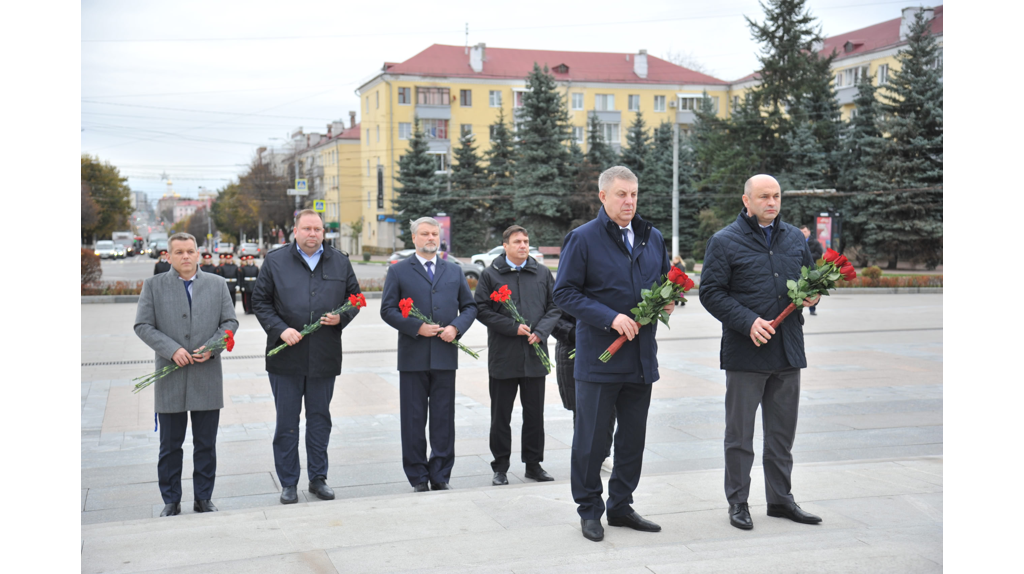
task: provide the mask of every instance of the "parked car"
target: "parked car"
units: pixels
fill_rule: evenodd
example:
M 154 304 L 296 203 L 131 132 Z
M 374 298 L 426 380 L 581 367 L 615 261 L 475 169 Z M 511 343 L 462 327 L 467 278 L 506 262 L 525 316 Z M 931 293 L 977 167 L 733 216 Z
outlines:
M 404 249 L 406 250 L 397 251 L 391 254 L 388 258 L 387 265 L 392 265 L 402 260 L 411 256 L 415 253 L 415 249 Z
M 114 259 L 118 258 L 118 245 L 111 240 L 103 240 L 95 242 L 94 253 L 102 259 Z
M 231 243 L 219 243 L 217 247 L 214 250 L 214 254 L 220 255 L 221 254 L 234 254 L 234 245 Z
M 485 253 L 479 253 L 472 256 L 471 261 L 475 264 L 479 265 L 484 268 L 490 265 L 494 259 L 500 256 L 504 256 L 504 247 L 500 245 Z M 528 254 L 535 259 L 539 265 L 544 265 L 544 255 L 540 253 L 537 247 L 531 246 Z
M 252 255 L 258 258 L 262 256 L 261 250 L 258 244 L 254 243 L 244 243 L 239 246 L 239 257 L 248 255 Z
M 150 258 L 157 259 L 161 250 L 168 250 L 168 244 L 166 240 L 158 240 L 150 244 L 152 249 L 149 254 Z
M 449 257 L 446 261 L 454 264 L 460 267 L 466 279 L 471 278 L 478 281 L 483 271 L 483 267 L 473 263 L 465 263 L 454 257 Z
M 274 251 L 278 249 L 283 248 L 291 244 L 287 243 L 279 243 L 277 244 L 271 245 L 268 250 L 268 252 L 270 251 Z

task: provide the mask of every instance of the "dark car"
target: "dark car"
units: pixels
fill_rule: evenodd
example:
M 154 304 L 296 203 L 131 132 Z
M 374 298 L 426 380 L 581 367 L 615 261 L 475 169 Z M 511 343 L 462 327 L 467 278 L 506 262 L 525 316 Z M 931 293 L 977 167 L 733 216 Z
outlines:
M 166 240 L 157 240 L 150 245 L 152 249 L 149 254 L 150 258 L 156 259 L 159 258 L 159 252 L 162 250 L 168 250 L 168 244 Z
M 465 263 L 454 257 L 449 257 L 446 261 L 454 264 L 460 267 L 463 273 L 467 278 L 471 278 L 478 281 L 479 280 L 483 270 L 482 266 L 472 263 Z
M 388 265 L 392 265 L 402 260 L 411 256 L 415 253 L 415 249 L 404 249 L 406 250 L 397 251 L 391 254 L 388 258 Z

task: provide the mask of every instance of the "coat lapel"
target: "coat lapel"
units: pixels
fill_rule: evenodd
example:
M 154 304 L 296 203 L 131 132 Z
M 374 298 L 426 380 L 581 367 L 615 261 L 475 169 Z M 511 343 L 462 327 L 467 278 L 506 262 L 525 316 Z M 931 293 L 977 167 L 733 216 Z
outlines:
M 430 284 L 430 279 L 423 265 L 419 261 L 414 254 L 407 259 L 409 263 L 420 276 Z M 435 272 L 435 279 L 437 275 Z
M 436 285 L 441 277 L 449 266 L 447 262 L 439 258 L 438 258 L 433 280 L 432 285 Z

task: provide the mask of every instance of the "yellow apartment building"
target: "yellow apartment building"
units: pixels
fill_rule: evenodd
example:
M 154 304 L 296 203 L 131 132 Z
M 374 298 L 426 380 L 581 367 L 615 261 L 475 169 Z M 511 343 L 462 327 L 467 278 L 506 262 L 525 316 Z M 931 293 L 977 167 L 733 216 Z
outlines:
M 351 226 L 362 218 L 372 217 L 367 210 L 368 206 L 363 197 L 360 167 L 361 154 L 360 145 L 360 126 L 355 121 L 355 112 L 351 112 L 351 126 L 346 129 L 340 120 L 327 126 L 327 134 L 293 134 L 293 140 L 298 146 L 300 175 L 308 180 L 309 199 L 323 199 L 325 203 L 324 220 L 328 233 L 338 233 L 339 237 L 334 241 L 337 247 L 354 255 L 365 240 L 361 235 L 358 239 L 353 236 Z
M 694 122 L 694 113 L 705 90 L 715 100 L 720 117 L 728 117 L 729 83 L 651 56 L 641 49 L 636 54 L 528 50 L 489 48 L 481 44 L 472 47 L 433 45 L 402 63 L 385 63 L 381 70 L 362 83 L 357 92 L 361 99 L 361 180 L 371 216 L 367 218 L 364 245 L 392 248 L 402 245 L 397 233 L 408 223 L 392 209 L 399 158 L 406 153 L 414 119 L 418 118 L 440 173 L 448 171 L 454 147 L 463 134 L 474 133 L 481 153 L 490 147 L 490 130 L 502 109 L 507 122 L 513 123 L 526 91 L 525 79 L 536 63 L 548 67 L 565 96 L 575 138 L 586 152 L 587 119 L 592 113 L 602 121 L 605 138 L 617 150 L 626 143 L 626 132 L 640 110 L 651 131 L 661 122 L 677 122 L 684 134 Z

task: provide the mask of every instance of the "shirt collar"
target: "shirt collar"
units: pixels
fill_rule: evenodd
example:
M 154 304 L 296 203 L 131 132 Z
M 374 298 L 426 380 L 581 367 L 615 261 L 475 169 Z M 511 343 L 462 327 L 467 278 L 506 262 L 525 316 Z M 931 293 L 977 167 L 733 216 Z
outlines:
M 616 225 L 619 227 L 620 231 L 624 229 L 628 230 L 629 233 L 633 233 L 631 221 L 625 227 Z
M 509 259 L 507 255 L 505 257 L 506 261 L 510 267 L 510 268 L 515 269 L 518 267 L 521 268 L 525 268 L 528 260 L 529 258 L 520 265 L 517 265 Z
M 322 243 L 317 251 L 312 255 L 308 255 L 300 248 L 296 242 L 296 247 L 299 253 L 304 257 L 308 259 L 316 256 L 324 252 L 324 247 Z
M 198 273 L 196 273 L 189 279 L 185 279 L 178 275 L 180 279 L 181 279 L 184 281 L 194 281 Z
M 417 253 L 415 253 L 415 256 L 421 264 L 421 265 L 425 265 L 426 262 L 430 261 L 436 269 L 437 257 L 436 252 L 434 257 L 428 260 L 422 257 Z

